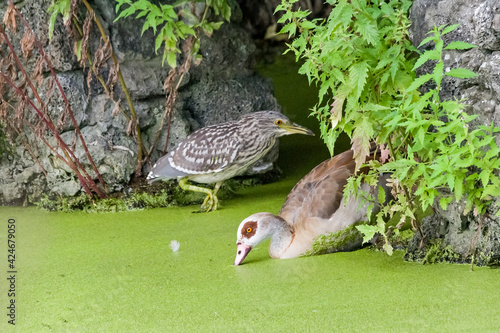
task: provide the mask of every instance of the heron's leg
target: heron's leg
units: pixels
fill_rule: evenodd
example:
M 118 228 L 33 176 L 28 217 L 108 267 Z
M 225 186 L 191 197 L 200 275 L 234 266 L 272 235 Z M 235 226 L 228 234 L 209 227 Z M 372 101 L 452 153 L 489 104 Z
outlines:
M 201 209 L 205 209 L 206 211 L 217 210 L 219 205 L 218 204 L 218 200 L 217 193 L 220 187 L 223 182 L 222 181 L 216 183 L 214 190 L 212 190 L 212 195 L 207 195 L 202 205 L 201 204 Z M 208 203 L 208 208 L 207 206 Z
M 217 193 L 221 186 L 223 182 L 222 180 L 221 182 L 217 182 L 213 191 L 213 203 L 214 207 L 213 210 L 217 210 L 219 205 L 217 194 Z
M 183 190 L 190 191 L 206 193 L 207 195 L 201 207 L 203 209 L 207 212 L 212 210 L 216 210 L 217 209 L 217 205 L 216 203 L 215 208 L 214 207 L 214 200 L 218 204 L 218 200 L 215 196 L 215 195 L 216 191 L 214 193 L 214 191 L 210 189 L 189 184 L 187 178 L 181 178 L 183 179 L 179 180 L 179 185 Z M 217 191 L 218 189 L 217 185 L 216 184 L 216 189 Z

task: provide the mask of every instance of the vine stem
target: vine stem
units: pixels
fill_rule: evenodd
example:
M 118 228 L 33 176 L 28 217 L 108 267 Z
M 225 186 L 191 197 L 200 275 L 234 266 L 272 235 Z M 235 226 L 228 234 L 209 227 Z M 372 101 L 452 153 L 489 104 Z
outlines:
M 70 163 L 68 163 L 67 163 L 75 172 L 85 190 L 89 196 L 92 196 L 92 192 L 88 189 L 87 182 L 99 197 L 104 198 L 105 196 L 100 190 L 85 169 L 80 163 L 78 159 L 73 152 L 66 144 L 59 135 L 52 121 L 48 116 L 46 117 L 26 95 L 22 90 L 18 87 L 1 71 L 0 74 L 9 85 L 16 90 L 17 94 L 31 105 L 45 124 L 46 124 L 53 133 L 63 149 L 63 152 Z M 40 105 L 45 105 L 42 101 L 20 61 L 4 29 L 0 25 L 0 32 L 5 40 L 18 67 L 21 71 L 24 77 L 26 82 L 32 90 Z M 30 29 L 34 37 L 35 35 L 23 17 L 11 2 L 12 5 L 17 14 L 25 25 L 27 29 Z M 38 41 L 35 37 L 34 40 L 37 45 L 40 53 L 46 61 L 48 60 L 45 56 Z M 81 169 L 84 173 L 86 177 L 83 177 L 78 170 L 73 168 L 70 164 L 72 164 Z M 51 70 L 54 76 L 55 75 L 49 61 L 47 62 L 48 66 Z M 64 92 L 60 87 L 63 98 L 65 98 Z M 88 154 L 89 159 L 93 163 L 90 154 Z M 79 129 L 77 125 L 74 129 Z M 83 137 L 81 138 L 81 139 L 84 144 Z M 58 84 L 57 77 L 55 79 Z M 85 153 L 89 153 L 87 149 Z
M 170 111 L 168 114 L 167 135 L 166 141 L 163 149 L 162 154 L 165 155 L 168 148 L 169 141 L 171 129 L 172 116 L 173 108 L 173 104 L 174 104 L 177 97 L 179 87 L 186 73 L 186 71 L 183 71 L 174 90 L 175 94 L 172 99 L 172 105 Z M 189 56 L 185 63 L 186 65 L 187 61 L 190 61 L 191 57 Z M 163 127 L 163 123 L 162 121 L 162 125 Z
M 482 215 L 480 220 L 478 226 L 477 230 L 473 238 L 469 247 L 469 253 L 473 252 L 472 253 L 471 261 L 470 270 L 473 271 L 475 259 L 476 250 L 476 246 L 479 235 L 481 232 L 485 215 Z
M 10 128 L 14 130 L 17 134 L 23 145 L 27 149 L 29 153 L 32 157 L 37 163 L 45 176 L 46 177 L 48 176 L 46 171 L 41 162 L 35 154 L 32 149 L 29 143 L 23 136 L 21 132 L 17 127 L 12 124 L 7 122 L 6 125 Z M 10 108 L 14 110 L 14 106 L 9 103 L 5 101 L 2 103 L 6 103 Z M 34 132 L 36 136 L 36 131 L 34 131 Z
M 170 90 L 167 100 L 164 114 L 163 115 L 157 133 L 148 153 L 150 157 L 152 151 L 158 142 L 166 119 L 168 115 L 169 117 L 167 128 L 167 137 L 165 145 L 161 155 L 165 154 L 168 146 L 170 134 L 171 120 L 171 116 L 174 104 L 177 97 L 179 87 L 186 73 L 189 69 L 188 64 L 192 60 L 190 54 L 186 59 L 181 67 L 182 71 L 181 75 L 178 76 L 178 80 L 174 88 Z M 172 68 L 169 75 L 176 75 L 177 68 Z M 164 88 L 166 91 L 166 84 L 164 84 Z M 168 75 L 166 80 L 168 80 Z
M 111 97 L 111 93 L 108 88 L 103 78 L 97 71 L 90 57 L 90 53 L 86 50 L 87 57 L 86 57 L 89 64 L 91 70 L 94 75 L 98 80 L 105 91 L 106 95 L 111 98 L 113 102 L 116 103 Z M 73 23 L 81 37 L 83 38 L 83 32 L 77 20 L 73 16 Z M 124 109 L 120 106 L 119 105 L 119 109 L 122 114 L 126 119 L 128 121 L 132 120 L 131 119 L 126 113 Z
M 40 117 L 53 133 L 61 146 L 68 160 L 64 159 L 61 155 L 56 152 L 56 155 L 71 168 L 75 173 L 87 194 L 91 197 L 92 193 L 88 187 L 87 182 L 91 185 L 94 190 L 98 195 L 102 195 L 102 194 L 93 181 L 89 181 L 84 178 L 79 171 L 74 162 L 68 155 L 68 152 L 72 153 L 69 148 L 59 135 L 52 122 L 47 119 L 43 114 L 30 99 L 26 96 L 24 92 L 11 81 L 10 78 L 0 71 L 0 75 L 11 87 L 15 89 L 18 95 L 26 101 L 33 107 Z M 56 151 L 46 141 L 42 139 L 52 152 Z
M 134 125 L 137 139 L 138 143 L 138 159 L 136 168 L 135 173 L 136 176 L 140 176 L 142 174 L 141 170 L 143 165 L 144 153 L 147 152 L 143 145 L 140 127 L 136 112 L 129 92 L 124 79 L 121 71 L 118 65 L 118 61 L 113 51 L 112 50 L 111 57 L 113 62 L 118 69 L 117 74 L 125 96 L 130 109 L 132 125 Z M 100 32 L 105 44 L 109 42 L 110 43 L 108 36 L 106 35 L 103 27 L 100 21 L 95 14 L 95 12 L 86 0 L 82 0 L 82 1 L 89 12 L 92 13 L 95 22 Z
M 38 158 L 34 153 L 30 146 L 28 141 L 23 137 L 20 131 L 17 127 L 10 125 L 9 124 L 10 127 L 14 129 L 14 130 L 18 135 L 18 136 L 22 142 L 22 143 L 28 151 L 32 158 L 34 159 L 41 169 L 45 177 L 48 177 L 47 172 L 43 166 L 41 162 Z
M 83 136 L 77 123 L 68 100 L 51 64 L 50 59 L 46 55 L 41 45 L 36 36 L 24 17 L 10 1 L 17 15 L 28 30 L 29 29 L 33 34 L 35 43 L 38 49 L 40 54 L 46 62 L 51 73 L 64 101 L 66 108 L 71 119 L 86 155 L 95 173 L 105 190 L 106 192 L 106 186 L 101 174 L 99 172 L 89 152 Z M 74 161 L 90 179 L 92 179 L 76 157 L 68 147 L 69 152 L 74 156 Z M 102 199 L 106 196 L 95 185 L 96 192 Z M 23 70 L 26 80 L 30 81 L 24 70 Z M 35 93 L 36 90 L 30 82 L 30 86 Z M 13 54 L 17 60 L 19 66 L 20 63 L 13 51 Z M 58 131 L 54 127 L 55 134 Z M 6 37 L 5 32 L 3 32 L 5 38 Z M 40 97 L 38 96 L 39 101 L 41 101 Z

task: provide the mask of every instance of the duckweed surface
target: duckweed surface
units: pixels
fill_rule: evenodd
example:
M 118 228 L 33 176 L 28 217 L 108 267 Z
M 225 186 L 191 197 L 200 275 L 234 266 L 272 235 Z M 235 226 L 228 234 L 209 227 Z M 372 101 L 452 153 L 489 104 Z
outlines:
M 3 274 L 7 271 L 6 225 L 8 216 L 16 220 L 17 260 L 16 303 L 17 309 L 16 330 L 23 332 L 126 332 L 130 331 L 157 332 L 186 332 L 190 331 L 217 332 L 240 331 L 244 332 L 337 331 L 351 332 L 440 331 L 496 331 L 500 326 L 500 269 L 477 268 L 471 273 L 468 266 L 443 264 L 425 265 L 403 262 L 401 251 L 390 257 L 383 253 L 367 250 L 285 260 L 273 260 L 268 257 L 266 244 L 257 247 L 249 255 L 242 266 L 234 266 L 236 229 L 240 221 L 251 212 L 260 211 L 276 212 L 288 189 L 287 182 L 246 190 L 239 198 L 224 203 L 224 209 L 210 214 L 192 214 L 193 207 L 169 208 L 130 212 L 93 214 L 77 213 L 47 213 L 34 208 L 0 208 L 2 221 L 0 245 L 4 252 Z M 0 300 L 4 312 L 0 324 L 0 331 L 13 328 L 7 322 L 7 281 L 2 277 Z M 173 252 L 169 246 L 173 239 L 180 243 L 179 251 Z
M 206 214 L 192 214 L 199 207 L 191 206 L 113 213 L 49 213 L 33 207 L 21 208 L 0 207 L 0 292 L 0 331 L 41 332 L 367 332 L 497 332 L 500 328 L 500 269 L 478 268 L 471 272 L 468 265 L 435 264 L 431 265 L 403 262 L 401 250 L 390 257 L 383 253 L 366 250 L 284 260 L 272 260 L 268 256 L 266 243 L 252 250 L 241 266 L 233 266 L 236 250 L 236 229 L 242 219 L 255 212 L 264 211 L 277 213 L 293 185 L 313 167 L 328 156 L 319 139 L 295 135 L 282 139 L 280 164 L 285 176 L 280 182 L 242 190 L 236 198 L 222 201 L 222 210 Z M 284 111 L 295 121 L 316 130 L 314 119 L 300 120 L 313 104 L 316 93 L 307 87 L 303 78 L 287 74 L 296 70 L 286 57 L 271 66 L 274 72 L 269 74 L 269 67 L 260 70 L 275 78 L 276 95 L 285 106 Z M 16 326 L 8 325 L 9 283 L 5 277 L 8 270 L 7 253 L 7 225 L 9 217 L 16 220 Z M 181 247 L 175 252 L 169 247 L 174 239 Z

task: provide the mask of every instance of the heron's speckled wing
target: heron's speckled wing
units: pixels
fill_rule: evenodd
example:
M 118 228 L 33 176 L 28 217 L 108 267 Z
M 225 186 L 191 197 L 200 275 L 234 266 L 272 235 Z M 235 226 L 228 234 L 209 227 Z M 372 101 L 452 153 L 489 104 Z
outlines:
M 184 177 L 188 174 L 172 167 L 168 160 L 170 158 L 170 154 L 167 154 L 159 159 L 154 165 L 147 177 L 148 182 L 151 183 L 164 179 L 171 179 L 180 177 Z
M 169 160 L 172 167 L 182 172 L 189 174 L 203 174 L 216 172 L 220 172 L 234 161 L 238 154 L 240 146 L 240 140 L 238 134 L 238 128 L 233 121 L 227 123 L 205 127 L 192 133 L 171 152 Z
M 317 217 L 325 219 L 329 219 L 339 207 L 343 196 L 343 189 L 347 182 L 347 178 L 352 175 L 355 169 L 355 163 L 353 159 L 353 151 L 349 150 L 323 162 L 317 166 L 297 183 L 288 196 L 280 212 L 280 216 L 293 225 L 310 217 Z

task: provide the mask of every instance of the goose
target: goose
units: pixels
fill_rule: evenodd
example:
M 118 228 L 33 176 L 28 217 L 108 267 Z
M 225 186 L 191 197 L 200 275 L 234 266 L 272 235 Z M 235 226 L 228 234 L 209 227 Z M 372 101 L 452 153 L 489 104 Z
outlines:
M 266 239 L 271 238 L 269 250 L 270 257 L 281 259 L 295 258 L 310 250 L 316 237 L 340 231 L 362 220 L 366 220 L 368 202 L 362 203 L 362 199 L 349 198 L 348 204 L 344 204 L 343 191 L 349 177 L 354 174 L 355 166 L 352 148 L 327 160 L 318 165 L 297 183 L 289 194 L 278 215 L 266 212 L 253 214 L 242 221 L 238 227 L 237 236 L 237 253 L 234 265 L 240 265 L 252 249 Z M 359 240 L 342 248 L 332 249 L 332 252 L 353 250 L 361 246 L 361 236 Z M 360 190 L 374 194 L 377 189 L 364 183 Z M 379 183 L 387 193 L 388 190 L 382 178 L 388 175 L 380 176 Z M 367 160 L 373 159 L 374 150 L 367 158 Z

